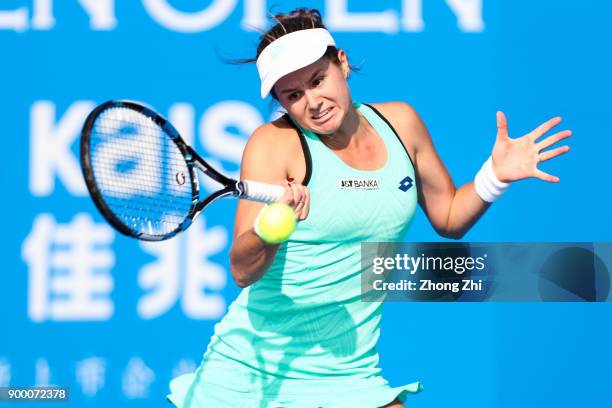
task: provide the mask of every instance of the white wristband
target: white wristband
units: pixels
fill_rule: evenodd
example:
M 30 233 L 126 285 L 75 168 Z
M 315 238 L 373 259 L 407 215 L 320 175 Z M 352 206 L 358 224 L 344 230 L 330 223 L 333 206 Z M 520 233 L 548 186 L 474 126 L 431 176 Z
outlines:
M 493 170 L 491 157 L 489 157 L 477 174 L 474 181 L 476 193 L 485 201 L 491 203 L 500 197 L 508 188 L 510 184 L 498 180 Z

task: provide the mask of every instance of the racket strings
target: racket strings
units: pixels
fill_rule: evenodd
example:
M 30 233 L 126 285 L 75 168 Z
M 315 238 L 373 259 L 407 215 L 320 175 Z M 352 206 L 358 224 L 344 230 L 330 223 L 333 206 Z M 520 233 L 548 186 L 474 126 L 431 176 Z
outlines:
M 149 199 L 145 198 L 133 198 L 135 197 L 127 194 L 122 197 L 116 196 L 113 202 L 116 206 L 126 209 L 131 209 L 135 210 L 148 211 L 152 213 L 163 214 L 167 212 L 164 209 L 169 207 L 176 208 L 184 205 L 184 201 L 178 200 L 165 200 L 153 197 Z M 129 205 L 124 204 L 129 200 Z
M 134 190 L 130 189 L 130 192 L 125 191 L 125 184 L 115 184 L 116 189 L 111 193 L 120 197 L 126 198 L 126 196 L 131 196 L 136 189 L 140 193 L 144 196 L 156 196 L 159 192 L 159 188 L 152 188 L 152 186 L 142 185 L 135 187 L 134 186 Z M 97 171 L 104 172 L 108 173 L 114 171 L 115 169 L 104 164 L 97 163 L 96 167 L 95 167 Z M 182 193 L 184 192 L 184 189 L 176 187 L 173 182 L 168 182 L 166 186 L 171 192 Z M 110 187 L 114 181 L 110 179 L 105 179 Z M 186 177 L 186 182 L 189 177 L 189 173 L 185 174 L 182 172 L 179 173 L 182 174 Z M 157 171 L 157 169 L 152 169 L 152 171 Z M 173 177 L 173 181 L 174 181 L 176 177 L 177 176 Z
M 103 199 L 115 216 L 135 232 L 142 232 L 152 235 L 165 235 L 176 230 L 189 214 L 193 203 L 191 172 L 181 151 L 166 131 L 148 116 L 129 108 L 115 107 L 101 113 L 92 129 L 90 141 L 90 156 L 96 184 Z

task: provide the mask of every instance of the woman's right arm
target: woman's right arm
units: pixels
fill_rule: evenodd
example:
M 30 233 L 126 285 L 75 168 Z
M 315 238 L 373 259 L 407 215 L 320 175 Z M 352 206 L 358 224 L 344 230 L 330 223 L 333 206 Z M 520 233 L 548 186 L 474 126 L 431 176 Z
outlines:
M 306 187 L 295 183 L 288 183 L 288 162 L 287 141 L 282 138 L 288 136 L 272 124 L 266 124 L 257 129 L 249 139 L 243 153 L 240 178 L 273 184 L 280 184 L 285 186 L 285 194 L 279 202 L 283 202 L 293 208 L 299 221 L 305 219 L 308 213 L 309 203 L 309 194 Z M 260 279 L 271 265 L 280 244 L 266 244 L 254 231 L 254 223 L 257 216 L 264 204 L 257 202 L 241 199 L 238 203 L 235 219 L 233 240 L 230 252 L 230 269 L 233 277 L 239 287 L 243 288 L 248 286 Z

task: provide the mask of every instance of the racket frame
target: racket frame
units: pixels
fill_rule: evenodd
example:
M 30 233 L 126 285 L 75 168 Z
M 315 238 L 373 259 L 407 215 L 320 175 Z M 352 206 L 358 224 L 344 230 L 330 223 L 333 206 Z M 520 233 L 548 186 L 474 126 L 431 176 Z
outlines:
M 241 196 L 245 190 L 241 182 L 221 174 L 211 166 L 183 140 L 179 133 L 168 120 L 150 108 L 136 102 L 127 100 L 110 100 L 96 107 L 86 118 L 81 134 L 80 154 L 82 173 L 88 190 L 96 207 L 107 221 L 122 234 L 145 241 L 159 241 L 169 239 L 178 233 L 187 229 L 202 210 L 208 205 L 217 199 L 227 196 Z M 90 145 L 91 135 L 95 122 L 102 113 L 110 108 L 125 108 L 133 110 L 146 116 L 163 129 L 182 154 L 185 160 L 191 182 L 191 205 L 185 219 L 172 231 L 163 235 L 154 235 L 135 231 L 130 228 L 115 215 L 103 198 L 95 179 L 90 153 Z M 198 178 L 194 166 L 214 180 L 222 184 L 223 188 L 213 193 L 200 202 L 200 191 Z

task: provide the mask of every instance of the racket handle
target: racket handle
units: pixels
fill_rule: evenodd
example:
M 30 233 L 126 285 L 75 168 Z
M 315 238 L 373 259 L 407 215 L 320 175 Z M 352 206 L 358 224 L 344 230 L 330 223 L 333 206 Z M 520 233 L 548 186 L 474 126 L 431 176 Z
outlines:
M 259 202 L 270 203 L 278 201 L 284 194 L 285 188 L 279 185 L 270 184 L 247 180 L 243 180 L 238 183 L 238 188 L 240 192 L 239 197 Z

